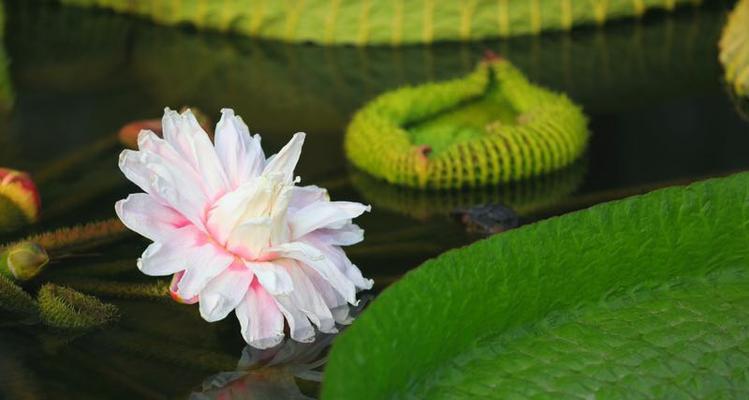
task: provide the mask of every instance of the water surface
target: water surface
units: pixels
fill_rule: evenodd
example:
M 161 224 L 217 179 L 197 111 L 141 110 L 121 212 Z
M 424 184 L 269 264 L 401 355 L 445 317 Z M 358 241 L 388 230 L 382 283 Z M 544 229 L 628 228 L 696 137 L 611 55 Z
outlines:
M 192 105 L 217 118 L 220 107 L 233 107 L 261 135 L 267 152 L 276 152 L 297 130 L 309 133 L 298 172 L 304 183 L 328 186 L 333 198 L 371 203 L 374 211 L 358 220 L 368 239 L 348 251 L 355 263 L 378 283 L 368 299 L 431 256 L 481 238 L 450 215 L 453 210 L 483 203 L 500 203 L 515 209 L 523 224 L 658 187 L 732 172 L 749 167 L 749 128 L 724 88 L 716 44 L 727 6 L 719 2 L 697 11 L 687 9 L 672 15 L 653 15 L 638 23 L 626 21 L 608 27 L 505 41 L 392 48 L 370 48 L 295 46 L 178 28 L 161 27 L 108 12 L 65 8 L 46 3 L 7 1 L 5 49 L 11 63 L 5 79 L 13 90 L 12 105 L 0 120 L 0 165 L 31 171 L 40 186 L 44 206 L 42 222 L 30 232 L 113 217 L 113 202 L 137 190 L 122 177 L 116 162 L 120 148 L 114 133 L 127 121 L 160 116 L 164 106 Z M 402 85 L 457 77 L 470 72 L 487 49 L 503 55 L 524 70 L 533 81 L 567 93 L 589 115 L 592 140 L 587 156 L 568 169 L 543 178 L 480 191 L 427 193 L 390 187 L 348 166 L 342 150 L 343 131 L 352 113 L 377 94 Z M 323 338 L 317 346 L 289 346 L 263 355 L 245 349 L 234 317 L 212 325 L 201 320 L 195 307 L 112 296 L 105 298 L 121 307 L 122 320 L 113 327 L 79 336 L 32 327 L 0 328 L 0 398 L 182 398 L 222 392 L 269 398 L 315 396 L 326 347 L 332 338 Z M 137 271 L 134 262 L 148 242 L 136 236 L 84 254 L 71 254 L 26 287 L 30 292 L 46 281 L 82 287 L 111 282 L 134 284 L 154 282 Z M 230 373 L 238 364 L 245 369 L 274 364 L 250 373 Z

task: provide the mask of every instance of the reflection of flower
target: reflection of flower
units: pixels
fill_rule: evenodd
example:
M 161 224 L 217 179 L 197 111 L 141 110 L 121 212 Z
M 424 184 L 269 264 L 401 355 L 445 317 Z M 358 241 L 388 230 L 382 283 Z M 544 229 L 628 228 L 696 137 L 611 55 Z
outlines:
M 250 346 L 245 347 L 235 371 L 218 373 L 204 380 L 201 393 L 192 393 L 190 400 L 209 400 L 220 399 L 224 400 L 255 399 L 312 399 L 302 393 L 297 384 L 296 378 L 307 381 L 320 383 L 322 379 L 321 369 L 327 360 L 327 353 L 336 335 L 318 333 L 317 340 L 313 343 L 303 343 L 287 340 L 275 347 L 267 349 L 257 349 Z M 351 316 L 356 316 L 362 311 L 367 301 L 366 296 L 358 306 L 350 309 Z
M 124 174 L 146 192 L 132 195 L 116 204 L 117 214 L 129 228 L 154 241 L 145 251 L 137 266 L 148 275 L 174 275 L 173 296 L 186 303 L 199 302 L 201 315 L 208 321 L 219 321 L 235 309 L 246 341 L 254 347 L 269 348 L 283 340 L 284 319 L 288 322 L 291 338 L 302 342 L 314 340 L 315 325 L 323 333 L 335 333 L 335 324 L 348 322 L 347 303 L 356 304 L 356 290 L 372 288 L 372 281 L 363 278 L 358 268 L 350 262 L 340 247 L 363 240 L 363 231 L 350 221 L 369 208 L 358 203 L 331 202 L 325 189 L 314 186 L 296 186 L 293 171 L 300 156 L 304 133 L 297 133 L 279 153 L 266 160 L 257 135 L 252 137 L 243 121 L 226 108 L 216 128 L 214 146 L 191 112 L 178 113 L 167 109 L 162 121 L 164 140 L 149 131 L 142 131 L 138 139 L 139 151 L 125 150 L 120 157 L 120 167 Z
M 324 334 L 318 336 L 314 343 L 301 343 L 288 340 L 271 349 L 260 350 L 249 346 L 245 347 L 237 366 L 237 370 L 232 372 L 224 372 L 214 375 L 203 382 L 202 392 L 191 394 L 190 400 L 227 399 L 311 399 L 304 395 L 297 385 L 296 378 L 309 381 L 320 382 L 323 374 L 318 370 L 326 361 L 326 353 L 336 335 L 330 334 Z

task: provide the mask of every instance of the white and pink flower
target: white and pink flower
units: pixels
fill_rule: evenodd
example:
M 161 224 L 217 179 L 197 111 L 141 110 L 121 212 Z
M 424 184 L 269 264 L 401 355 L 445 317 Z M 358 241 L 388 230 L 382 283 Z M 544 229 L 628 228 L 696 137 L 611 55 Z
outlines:
M 221 320 L 234 310 L 239 320 L 243 337 L 250 345 L 260 348 L 274 347 L 284 339 L 284 319 L 288 325 L 292 339 L 303 342 L 314 341 L 315 327 L 326 334 L 336 332 L 336 323 L 349 323 L 348 304 L 356 304 L 356 291 L 372 288 L 372 284 L 347 257 L 341 247 L 363 241 L 363 231 L 351 221 L 370 208 L 359 203 L 330 201 L 326 190 L 316 186 L 297 186 L 293 172 L 299 158 L 305 135 L 298 132 L 279 153 L 266 159 L 258 135 L 251 136 L 245 123 L 229 109 L 224 109 L 215 130 L 215 146 L 189 110 L 181 114 L 166 108 L 162 121 L 164 139 L 149 131 L 142 131 L 138 138 L 138 151 L 126 150 L 121 153 L 119 165 L 125 176 L 146 192 L 133 194 L 115 204 L 116 213 L 127 227 L 153 241 L 138 261 L 138 268 L 147 275 L 173 275 L 172 296 L 186 303 L 199 302 L 201 317 L 210 322 Z

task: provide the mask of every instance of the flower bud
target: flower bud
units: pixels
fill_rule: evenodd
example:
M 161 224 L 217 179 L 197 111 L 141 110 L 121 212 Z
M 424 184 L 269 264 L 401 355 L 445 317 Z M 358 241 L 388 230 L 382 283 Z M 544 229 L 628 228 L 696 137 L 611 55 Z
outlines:
M 14 280 L 21 281 L 30 280 L 40 273 L 43 268 L 49 261 L 48 255 L 44 248 L 33 242 L 28 241 L 12 245 L 0 251 L 0 274 L 4 275 Z
M 27 173 L 5 168 L 0 168 L 0 232 L 6 232 L 14 230 L 22 226 L 35 222 L 38 218 L 41 205 L 39 193 L 35 185 Z
M 117 320 L 119 316 L 119 309 L 112 304 L 104 303 L 95 297 L 81 293 L 73 289 L 48 283 L 39 289 L 38 300 L 42 322 L 48 326 L 66 330 L 84 330 L 96 328 Z

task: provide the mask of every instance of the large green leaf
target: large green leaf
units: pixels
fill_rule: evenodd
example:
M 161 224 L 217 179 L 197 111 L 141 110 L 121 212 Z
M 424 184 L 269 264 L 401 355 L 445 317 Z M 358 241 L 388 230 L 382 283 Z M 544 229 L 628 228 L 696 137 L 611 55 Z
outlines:
M 436 1 L 432 0 L 420 1 L 301 0 L 293 1 L 238 0 L 228 1 L 202 0 L 60 0 L 64 4 L 91 7 L 101 7 L 124 13 L 143 16 L 161 24 L 173 25 L 188 24 L 201 28 L 241 34 L 253 37 L 301 43 L 310 42 L 326 45 L 343 44 L 395 46 L 405 44 L 476 40 L 489 38 L 536 34 L 543 31 L 570 30 L 573 26 L 602 25 L 608 21 L 643 15 L 649 9 L 673 10 L 678 5 L 700 2 L 692 0 L 596 0 L 588 1 L 552 0 L 512 1 L 506 0 Z
M 727 178 L 710 180 L 689 186 L 665 189 L 540 222 L 448 252 L 418 268 L 385 291 L 352 327 L 339 337 L 332 350 L 323 388 L 324 399 L 575 397 L 662 397 L 666 394 L 747 398 L 749 387 L 749 230 L 749 172 Z

